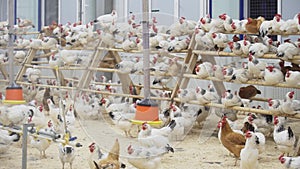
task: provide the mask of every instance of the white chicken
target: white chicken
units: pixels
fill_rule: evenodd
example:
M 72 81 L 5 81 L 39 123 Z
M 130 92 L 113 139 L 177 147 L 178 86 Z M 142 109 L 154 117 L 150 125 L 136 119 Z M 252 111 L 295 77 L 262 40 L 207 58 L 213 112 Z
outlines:
M 61 67 L 64 66 L 64 61 L 61 59 L 60 58 L 57 54 L 57 57 L 54 53 L 50 56 L 49 57 L 49 66 L 53 68 L 57 67 Z
M 269 98 L 268 101 L 268 106 L 269 110 L 272 110 L 281 111 L 280 108 L 281 110 L 280 105 L 281 105 L 283 101 L 281 100 Z
M 251 45 L 251 42 L 247 40 L 244 38 L 242 41 L 241 46 L 241 50 L 242 48 L 243 54 L 245 54 L 247 57 L 249 53 L 249 49 Z
M 219 65 L 213 65 L 212 70 L 213 68 L 213 77 L 218 79 L 219 80 L 224 80 L 224 76 L 222 70 L 224 69 Z
M 196 98 L 195 93 L 192 89 L 180 89 L 177 91 L 178 97 L 181 101 L 181 102 L 186 103 L 189 101 L 194 100 Z
M 224 32 L 224 29 L 223 20 L 219 19 L 221 18 L 213 19 L 211 18 L 209 14 L 208 14 L 204 17 L 200 18 L 200 28 L 204 29 L 207 32 Z
M 285 60 L 293 59 L 293 55 L 294 56 L 299 54 L 299 47 L 298 47 L 288 39 L 282 44 L 281 44 L 278 46 L 276 56 L 278 56 L 280 59 Z
M 187 48 L 190 42 L 190 38 L 188 36 L 187 38 L 178 40 L 174 40 L 169 43 L 168 50 L 170 52 L 174 51 L 176 52 L 180 52 L 182 50 L 188 49 Z
M 249 53 L 253 56 L 257 58 L 261 58 L 265 54 L 270 51 L 269 50 L 269 49 L 265 44 L 261 43 L 256 43 L 252 44 L 249 48 Z
M 231 51 L 236 55 L 242 55 L 243 54 L 242 45 L 241 41 L 235 42 L 232 41 L 228 42 L 228 45 Z
M 110 24 L 117 21 L 117 16 L 118 18 L 117 11 L 115 10 L 111 10 L 113 11 L 109 14 L 105 14 L 98 17 L 94 21 L 95 24 L 99 24 L 102 28 L 105 28 Z
M 55 49 L 58 43 L 58 41 L 54 38 L 48 37 L 46 37 L 42 39 L 41 46 L 43 49 Z
M 295 135 L 290 126 L 289 125 L 287 129 L 286 130 L 284 126 L 277 116 L 275 116 L 274 119 L 274 127 L 273 138 L 277 146 L 277 149 L 282 153 L 292 154 L 294 151 L 294 147 L 296 139 Z
M 176 125 L 176 122 L 172 120 L 167 127 L 163 128 L 162 128 L 159 130 L 153 130 L 153 128 L 146 122 L 145 121 L 142 125 L 142 129 L 138 134 L 138 141 L 142 146 L 147 147 L 155 147 L 160 148 L 164 147 L 169 144 L 169 141 L 168 136 L 172 130 L 173 130 Z
M 79 63 L 81 59 L 79 57 L 77 51 L 73 51 L 73 52 L 69 50 L 62 50 L 59 52 L 60 58 L 61 60 L 62 58 L 62 62 L 63 60 L 66 66 L 70 66 L 72 64 Z
M 134 113 L 127 113 L 119 112 L 115 111 L 117 112 L 109 112 L 109 116 L 110 116 L 113 122 L 117 127 L 123 131 L 124 131 L 126 137 L 133 137 L 132 133 L 130 132 L 134 131 L 134 127 L 137 128 L 137 126 L 133 124 L 132 124 L 131 120 L 134 119 L 135 115 Z
M 295 169 L 299 169 L 300 167 L 300 156 L 294 157 L 283 156 L 285 155 L 283 154 L 278 158 L 281 163 L 282 164 L 287 168 Z
M 229 39 L 227 34 L 219 33 L 212 33 L 211 36 L 212 34 L 212 38 L 213 42 L 217 48 L 217 51 L 223 51 L 227 46 L 228 41 L 229 43 Z
M 259 167 L 258 162 L 258 157 L 259 153 L 257 148 L 256 148 L 258 143 L 259 145 L 258 139 L 254 133 L 249 131 L 245 134 L 246 140 L 245 147 L 241 150 L 240 155 L 241 160 L 240 164 L 240 168 L 243 169 L 256 169 Z
M 29 122 L 32 123 L 34 123 L 35 127 L 40 128 L 42 128 L 46 126 L 46 123 L 47 121 L 43 111 L 43 105 L 39 105 L 41 106 L 38 106 L 37 111 L 35 111 L 33 116 L 34 117 L 30 118 Z
M 39 150 L 40 152 L 40 158 L 43 159 L 41 158 L 46 158 L 46 154 L 45 152 L 49 147 L 51 143 L 51 141 L 47 139 L 43 138 L 38 138 L 31 136 L 30 137 L 30 146 L 33 148 L 35 148 Z
M 250 77 L 257 78 L 262 78 L 264 76 L 264 72 L 267 66 L 266 62 L 260 61 L 253 56 L 251 55 L 249 55 L 248 60 L 248 69 Z
M 273 20 L 266 21 L 266 20 L 262 22 L 262 24 L 260 26 L 259 31 L 259 35 L 263 37 L 266 37 L 264 36 L 274 33 L 272 32 L 277 33 L 281 32 L 280 31 L 280 26 L 285 22 L 282 20 L 282 16 L 279 14 L 275 14 L 273 18 Z
M 270 85 L 275 85 L 284 81 L 284 76 L 280 69 L 274 67 L 273 65 L 268 65 L 270 66 L 267 66 L 264 72 L 264 80 L 265 84 Z
M 101 39 L 103 43 L 107 45 L 109 47 L 115 47 L 115 44 L 116 42 L 114 37 L 113 34 L 104 32 L 105 31 L 97 30 L 97 32 L 100 36 Z
M 37 68 L 36 69 L 34 65 L 33 68 L 27 68 L 25 74 L 23 76 L 24 80 L 25 78 L 26 80 L 27 81 L 34 84 L 38 83 L 41 76 L 41 70 Z
M 43 41 L 40 39 L 30 39 L 30 42 L 29 47 L 35 49 L 39 49 L 41 46 Z
M 14 54 L 14 62 L 18 64 L 19 64 L 23 63 L 26 56 L 26 53 L 23 51 L 16 51 Z
M 173 148 L 168 145 L 165 145 L 165 147 L 159 148 L 153 147 L 147 148 L 139 146 L 135 146 L 129 145 L 127 149 L 127 153 L 129 154 L 128 159 L 127 159 L 129 163 L 138 168 L 149 169 L 156 169 L 160 167 L 161 161 L 161 156 L 169 152 L 174 152 Z
M 282 23 L 280 27 L 280 31 L 288 34 L 293 34 L 298 32 L 299 31 L 298 28 L 299 23 L 298 20 L 298 12 L 294 17 L 293 19 L 289 19 Z
M 132 73 L 134 70 L 134 66 L 136 62 L 132 60 L 124 60 L 115 65 L 115 67 L 118 71 L 119 73 L 126 74 Z
M 28 117 L 34 116 L 33 115 L 33 111 L 29 106 L 25 105 L 14 105 L 9 107 L 5 106 L 2 105 L 0 109 L 1 109 L 0 114 L 0 122 L 4 125 L 10 125 L 10 126 L 14 125 L 16 126 L 21 125 L 25 123 L 27 123 Z
M 293 71 L 287 70 L 286 74 L 285 75 L 285 81 L 287 85 L 292 86 L 299 86 L 300 84 L 300 72 L 298 71 Z
M 243 104 L 241 99 L 237 94 L 237 93 L 236 91 L 233 95 L 230 90 L 228 90 L 224 92 L 221 99 L 222 104 L 226 107 L 238 106 L 242 106 Z
M 225 13 L 220 15 L 219 14 L 219 18 L 224 21 L 223 22 L 223 23 L 225 31 L 230 32 L 232 32 L 236 30 L 236 24 L 237 26 L 239 24 L 239 20 L 233 19 L 228 15 Z
M 282 112 L 288 114 L 296 114 L 300 113 L 300 100 L 296 100 L 294 94 L 295 96 L 295 92 L 294 91 L 290 91 L 289 93 L 288 91 L 285 97 L 285 99 L 281 104 L 279 108 L 281 111 Z
M 60 116 L 60 108 L 55 105 L 54 104 L 52 100 L 51 99 L 47 99 L 47 103 L 49 108 L 49 114 L 51 118 L 55 124 L 56 125 L 57 125 L 61 122 L 60 121 L 58 117 Z
M 16 133 L 11 133 L 6 130 L 4 130 L 0 129 L 0 154 L 2 154 L 8 151 L 8 150 L 11 145 L 11 143 L 19 141 L 20 137 L 20 135 Z
M 203 79 L 208 77 L 212 77 L 213 75 L 213 65 L 209 62 L 204 62 L 196 66 L 195 71 L 197 75 L 198 77 L 199 75 L 199 78 Z
M 32 22 L 31 20 L 27 19 L 15 18 L 17 19 L 17 23 L 19 27 L 24 27 L 31 26 L 33 29 L 35 27 Z
M 73 146 L 67 144 L 63 145 L 62 143 L 60 144 L 59 145 L 59 157 L 62 164 L 62 169 L 64 169 L 65 163 L 69 163 L 70 164 L 70 168 L 72 169 L 72 164 L 75 158 L 75 150 Z

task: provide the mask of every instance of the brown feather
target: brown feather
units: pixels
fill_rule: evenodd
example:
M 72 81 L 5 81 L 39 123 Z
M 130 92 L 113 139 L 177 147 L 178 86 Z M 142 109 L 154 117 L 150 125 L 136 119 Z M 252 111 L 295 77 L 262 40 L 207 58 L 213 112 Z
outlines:
M 259 90 L 254 86 L 252 85 L 248 85 L 250 86 L 242 87 L 239 89 L 239 93 L 238 93 L 240 97 L 245 99 L 249 99 L 257 95 L 257 94 L 261 94 L 261 91 Z
M 232 153 L 233 153 L 236 158 L 240 157 L 240 152 L 242 148 L 243 150 L 246 141 L 245 137 L 242 134 L 236 133 L 232 130 L 228 123 L 225 116 L 224 118 L 223 116 L 222 122 L 221 137 L 221 141 L 223 145 L 226 149 Z

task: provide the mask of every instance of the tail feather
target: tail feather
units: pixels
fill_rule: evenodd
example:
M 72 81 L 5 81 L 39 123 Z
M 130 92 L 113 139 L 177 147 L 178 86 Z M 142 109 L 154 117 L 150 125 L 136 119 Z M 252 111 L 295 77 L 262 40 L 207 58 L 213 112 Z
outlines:
M 176 121 L 175 120 L 171 120 L 171 121 L 168 126 L 173 130 L 176 125 Z

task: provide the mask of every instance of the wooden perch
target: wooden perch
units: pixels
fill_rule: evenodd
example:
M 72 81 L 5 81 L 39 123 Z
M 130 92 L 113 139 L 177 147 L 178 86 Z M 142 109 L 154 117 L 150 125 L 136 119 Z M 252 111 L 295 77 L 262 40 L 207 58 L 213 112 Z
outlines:
M 277 112 L 279 111 L 269 110 L 265 110 L 252 108 L 236 106 L 228 107 L 226 107 L 222 104 L 213 103 L 209 103 L 201 106 L 204 106 L 215 107 L 223 109 L 230 109 L 240 111 L 247 112 L 251 112 L 261 114 L 271 115 L 280 116 L 290 117 L 300 119 L 300 114 L 293 115 Z M 201 105 L 198 101 L 194 100 L 192 101 L 187 102 L 191 104 L 196 104 Z M 177 102 L 180 102 L 180 99 L 177 98 L 173 99 Z
M 265 83 L 263 82 L 265 81 L 259 80 L 249 80 L 245 83 L 236 83 L 237 84 L 247 84 L 258 85 L 265 86 L 276 87 L 289 88 L 293 88 L 300 89 L 300 86 L 290 86 L 284 83 L 281 83 L 274 85 L 271 86 Z M 193 74 L 184 74 L 184 77 L 189 78 L 199 79 L 213 81 L 221 81 L 223 80 L 220 80 L 214 77 L 210 77 L 203 79 L 198 77 L 200 76 Z M 223 81 L 225 82 L 231 83 L 235 83 L 235 82 L 231 81 Z
M 221 56 L 226 57 L 228 56 L 233 57 L 244 57 L 246 58 L 247 56 L 243 54 L 244 55 L 237 55 L 232 52 L 227 52 L 223 51 L 217 52 L 219 51 L 207 51 L 197 50 L 193 50 L 193 53 L 203 55 L 207 55 L 216 56 L 223 57 Z M 262 57 L 259 58 L 263 59 L 281 59 L 277 57 L 275 53 L 268 53 L 266 54 Z M 290 60 L 290 62 L 294 62 L 292 61 L 295 60 L 300 60 L 300 55 L 295 55 L 297 56 L 293 56 L 293 59 L 294 60 Z

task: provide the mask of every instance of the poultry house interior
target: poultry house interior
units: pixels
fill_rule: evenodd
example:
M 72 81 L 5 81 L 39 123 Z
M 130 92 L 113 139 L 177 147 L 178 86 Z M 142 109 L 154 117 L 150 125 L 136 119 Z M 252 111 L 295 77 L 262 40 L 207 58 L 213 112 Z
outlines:
M 129 0 L 125 1 L 109 0 L 86 1 L 82 0 L 58 1 L 0 0 L 0 164 L 0 169 L 17 168 L 25 168 L 36 169 L 44 167 L 50 168 L 77 169 L 85 168 L 96 169 L 109 168 L 114 169 L 127 168 L 131 169 L 186 168 L 240 169 L 275 168 L 300 168 L 300 131 L 299 127 L 300 111 L 300 16 L 298 1 L 273 1 L 245 0 L 233 1 L 193 0 L 189 1 Z M 8 92 L 9 86 L 21 87 L 21 96 L 17 97 L 17 93 Z M 10 102 L 11 98 L 21 98 L 21 102 Z

